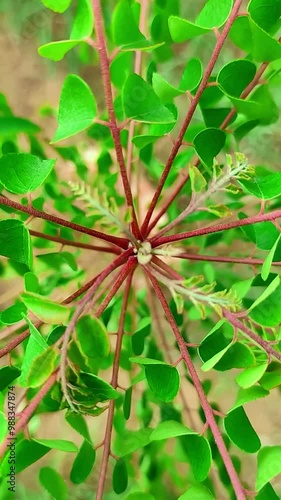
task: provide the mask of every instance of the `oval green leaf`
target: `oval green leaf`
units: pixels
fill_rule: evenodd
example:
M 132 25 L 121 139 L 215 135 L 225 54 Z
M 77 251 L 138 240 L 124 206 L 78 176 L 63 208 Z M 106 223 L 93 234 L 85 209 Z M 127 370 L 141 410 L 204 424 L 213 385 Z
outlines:
M 0 158 L 0 181 L 8 191 L 17 194 L 25 194 L 33 191 L 39 187 L 47 178 L 54 166 L 56 161 L 55 159 L 49 160 L 43 160 L 34 155 L 25 153 L 8 153 Z

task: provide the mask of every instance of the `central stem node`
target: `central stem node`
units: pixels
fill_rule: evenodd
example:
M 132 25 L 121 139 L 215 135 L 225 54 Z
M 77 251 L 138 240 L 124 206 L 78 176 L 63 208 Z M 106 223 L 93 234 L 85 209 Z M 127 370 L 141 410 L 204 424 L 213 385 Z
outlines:
M 146 241 L 142 242 L 138 242 L 140 243 L 139 247 L 134 249 L 135 254 L 136 252 L 138 262 L 139 264 L 144 265 L 148 264 L 152 258 L 152 248 L 150 242 Z

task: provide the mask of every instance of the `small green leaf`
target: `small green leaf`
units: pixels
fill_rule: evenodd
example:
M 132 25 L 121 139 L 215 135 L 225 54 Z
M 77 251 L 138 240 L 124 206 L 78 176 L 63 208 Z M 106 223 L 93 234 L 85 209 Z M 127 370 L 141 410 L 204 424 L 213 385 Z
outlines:
M 17 194 L 25 194 L 33 191 L 39 187 L 47 178 L 54 166 L 56 161 L 55 159 L 49 160 L 43 160 L 31 154 L 23 153 L 8 153 L 0 158 L 0 181 L 8 191 Z
M 58 119 L 58 128 L 51 143 L 57 142 L 79 133 L 92 125 L 94 119 L 97 113 L 96 102 L 91 90 L 84 80 L 75 75 L 68 75 L 65 80 L 62 89 L 60 100 Z
M 152 77 L 152 81 L 153 89 L 154 91 L 161 100 L 165 103 L 172 102 L 174 98 L 182 94 L 184 91 L 180 90 L 173 86 L 169 83 L 159 74 L 155 72 Z
M 236 377 L 236 381 L 239 385 L 240 387 L 245 388 L 251 387 L 253 385 L 257 382 L 258 382 L 265 372 L 267 368 L 268 364 L 267 362 L 262 364 L 261 364 L 251 367 L 246 368 L 245 370 Z
M 137 74 L 134 73 L 129 75 L 124 85 L 122 95 L 125 114 L 127 118 L 130 118 L 140 122 L 149 123 L 172 123 L 176 121 L 172 113 L 163 105 L 151 86 Z
M 93 30 L 93 26 L 94 22 L 92 5 L 90 0 L 78 0 L 78 3 L 76 13 L 72 27 L 70 38 L 72 40 L 83 39 L 91 36 Z
M 27 119 L 15 116 L 0 116 L 0 135 L 5 137 L 6 136 L 10 136 L 14 134 L 24 133 L 29 134 L 35 134 L 41 131 L 40 127 L 36 124 Z
M 89 441 L 87 442 L 91 443 L 91 439 L 87 425 L 87 424 L 83 415 L 70 411 L 66 414 L 65 418 L 66 420 L 72 428 L 82 436 L 83 436 L 84 440 Z
M 259 492 L 255 498 L 257 500 L 279 500 L 280 498 L 276 493 L 270 483 L 267 483 Z
M 68 500 L 68 494 L 67 487 L 65 482 L 59 473 L 54 469 L 50 467 L 41 467 L 39 474 L 39 479 L 41 484 L 50 495 L 56 500 Z
M 126 489 L 128 485 L 128 475 L 127 464 L 125 459 L 121 458 L 121 459 L 117 460 L 114 467 L 113 472 L 112 481 L 113 485 L 113 489 L 116 494 L 120 494 L 124 492 Z
M 82 350 L 85 355 L 91 358 L 99 359 L 107 357 L 109 353 L 110 349 L 110 344 L 107 331 L 103 323 L 98 318 L 87 315 L 81 318 L 78 322 L 76 328 L 77 336 Z
M 89 373 L 81 372 L 80 377 L 83 382 L 87 387 L 91 389 L 95 398 L 97 398 L 97 401 L 103 402 L 112 399 L 119 399 L 120 395 L 112 386 L 97 376 Z
M 48 448 L 53 449 L 54 449 L 65 452 L 77 452 L 78 448 L 72 441 L 60 439 L 37 439 L 33 441 Z
M 202 436 L 195 434 L 191 434 L 184 436 L 180 437 L 180 442 L 184 450 L 188 457 L 192 470 L 194 477 L 196 481 L 204 481 L 207 477 L 210 471 L 212 460 L 212 456 L 210 446 L 208 441 Z
M 91 473 L 94 465 L 96 456 L 96 452 L 91 443 L 86 439 L 82 444 L 76 457 L 73 463 L 70 473 L 70 478 L 72 482 L 76 484 L 80 484 L 84 482 L 88 477 Z
M 17 368 L 13 366 L 5 366 L 0 368 L 0 393 L 4 389 L 11 384 L 11 382 L 20 376 L 21 371 Z
M 252 387 L 245 389 L 239 389 L 236 401 L 232 408 L 232 410 L 241 406 L 242 406 L 247 403 L 265 397 L 270 393 L 262 387 L 258 386 L 252 386 Z
M 281 285 L 279 284 L 277 288 L 264 300 L 258 305 L 255 305 L 255 308 L 250 312 L 250 316 L 253 320 L 262 325 L 268 327 L 272 327 L 278 325 L 281 321 L 281 310 L 280 306 L 281 298 Z
M 200 192 L 203 190 L 207 183 L 204 177 L 201 173 L 198 168 L 194 166 L 190 166 L 189 169 L 189 175 L 191 183 L 192 191 L 193 192 Z
M 250 305 L 249 311 L 251 311 L 260 304 L 264 301 L 279 287 L 280 283 L 280 279 L 279 275 L 276 275 L 275 277 L 261 295 L 255 300 L 251 306 Z
M 206 487 L 199 485 L 195 485 L 193 486 L 192 486 L 184 493 L 179 497 L 178 496 L 178 500 L 214 500 L 215 497 L 212 494 Z
M 177 368 L 160 361 L 148 358 L 130 358 L 130 361 L 140 364 L 145 366 L 145 373 L 148 384 L 153 393 L 160 399 L 165 402 L 172 401 L 176 396 L 178 392 L 180 385 L 180 378 Z
M 248 453 L 254 453 L 259 450 L 261 445 L 260 440 L 258 436 L 252 426 L 242 406 L 236 408 L 228 413 L 224 420 L 224 427 L 227 434 L 231 441 L 237 446 L 244 451 Z
M 7 434 L 8 428 L 8 424 L 6 416 L 4 412 L 0 411 L 0 444 L 4 440 Z
M 45 6 L 46 7 L 53 11 L 58 13 L 62 13 L 66 11 L 70 5 L 72 0 L 41 0 L 41 1 Z
M 43 45 L 38 48 L 39 55 L 43 57 L 51 60 L 56 62 L 62 60 L 67 53 L 73 48 L 78 45 L 81 44 L 81 40 L 75 40 L 64 40 L 55 42 L 51 42 Z
M 132 392 L 132 386 L 131 386 L 126 390 L 125 394 L 123 406 L 123 411 L 125 419 L 128 420 L 130 417 L 131 408 Z
M 275 198 L 281 194 L 281 172 L 277 172 L 273 173 L 269 173 L 261 177 L 254 177 L 250 180 L 239 180 L 240 185 L 241 184 L 245 191 L 255 196 L 260 199 L 264 199 L 267 200 Z
M 123 0 L 118 2 L 113 14 L 112 23 L 112 27 L 113 39 L 116 46 L 124 47 L 124 46 L 136 43 L 146 41 L 145 37 L 140 31 L 134 17 L 133 12 L 128 0 Z
M 31 242 L 29 232 L 27 228 L 24 223 L 18 220 L 12 219 L 0 220 L 0 254 L 22 264 L 24 264 L 30 268 L 32 263 Z
M 38 292 L 39 286 L 39 282 L 37 277 L 34 273 L 30 272 L 26 272 L 24 276 L 24 281 L 25 291 L 34 293 Z
M 195 89 L 199 85 L 202 78 L 203 68 L 200 59 L 196 58 L 191 58 L 187 63 L 183 72 L 179 87 L 179 90 L 185 91 L 191 91 Z
M 29 292 L 23 292 L 21 295 L 23 301 L 27 308 L 31 310 L 35 316 L 45 323 L 50 324 L 63 324 L 67 323 L 69 317 L 70 311 L 67 307 L 56 303 L 41 296 L 37 294 Z
M 196 432 L 179 422 L 174 420 L 167 420 L 157 425 L 157 426 L 152 432 L 150 436 L 150 441 L 155 441 L 177 437 L 185 435 L 196 434 Z
M 42 353 L 37 356 L 32 362 L 27 378 L 27 385 L 30 387 L 37 387 L 42 385 L 49 377 L 53 373 L 58 355 L 55 349 L 50 347 Z
M 213 128 L 207 128 L 201 132 L 198 133 L 194 139 L 194 146 L 196 151 L 209 173 L 211 170 L 215 156 L 221 151 L 225 144 L 226 137 L 225 132 L 219 129 Z
M 17 301 L 15 304 L 2 311 L 0 314 L 0 318 L 2 323 L 8 325 L 10 325 L 18 322 L 22 320 L 22 314 L 26 314 L 27 310 L 25 306 L 22 302 Z
M 202 365 L 201 368 L 202 371 L 206 372 L 213 368 L 221 359 L 231 346 L 233 344 L 229 343 L 229 345 L 224 348 L 224 349 L 217 353 Z
M 281 473 L 281 446 L 266 446 L 261 449 L 258 454 L 258 466 L 256 482 L 256 490 L 259 491 L 271 480 L 279 474 Z
M 261 276 L 264 281 L 266 281 L 270 273 L 271 267 L 276 249 L 281 237 L 281 233 L 276 240 L 272 248 L 266 258 L 262 266 L 261 272 Z

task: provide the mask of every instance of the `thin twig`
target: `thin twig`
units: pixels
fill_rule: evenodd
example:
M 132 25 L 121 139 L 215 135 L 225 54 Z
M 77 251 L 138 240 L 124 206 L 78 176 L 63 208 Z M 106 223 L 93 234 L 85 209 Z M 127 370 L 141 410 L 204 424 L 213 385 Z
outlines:
M 96 500 L 102 500 L 103 496 L 109 457 L 111 453 L 111 440 L 113 424 L 113 420 L 115 404 L 115 400 L 111 400 L 109 403 L 109 407 L 106 426 L 103 453 L 96 495 Z M 121 309 L 117 336 L 117 340 L 114 357 L 111 385 L 116 389 L 118 385 L 118 377 L 120 357 L 124 332 L 124 325 L 132 279 L 134 269 L 132 269 L 130 275 L 127 280 L 124 292 L 122 307 Z

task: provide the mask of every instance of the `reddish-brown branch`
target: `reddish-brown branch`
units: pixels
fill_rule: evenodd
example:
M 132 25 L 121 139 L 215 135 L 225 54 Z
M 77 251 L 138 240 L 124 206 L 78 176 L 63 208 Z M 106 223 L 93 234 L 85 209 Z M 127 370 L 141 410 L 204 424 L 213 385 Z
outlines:
M 30 206 L 26 206 L 9 199 L 3 196 L 0 196 L 0 205 L 5 205 L 25 213 L 29 214 L 34 217 L 42 219 L 59 225 L 65 227 L 67 227 L 78 232 L 90 235 L 90 236 L 95 237 L 113 244 L 123 249 L 129 248 L 128 247 L 129 240 L 125 238 L 122 238 L 106 234 L 65 220 L 53 215 L 48 214 L 44 212 L 38 210 Z
M 281 352 L 276 351 L 275 349 L 271 347 L 270 343 L 265 340 L 251 330 L 245 325 L 232 313 L 226 310 L 223 311 L 224 316 L 227 320 L 234 328 L 234 329 L 238 329 L 251 339 L 264 350 L 265 350 L 270 357 L 273 357 L 281 361 Z
M 117 123 L 113 102 L 113 97 L 110 76 L 110 61 L 108 57 L 104 31 L 101 4 L 100 0 L 92 0 L 93 12 L 94 12 L 95 26 L 97 42 L 96 47 L 99 53 L 101 70 L 103 80 L 105 100 L 108 111 L 110 126 L 115 148 L 116 155 L 119 166 L 124 189 L 124 191 L 128 207 L 130 207 L 132 211 L 132 230 L 135 237 L 141 240 L 141 235 L 138 224 L 134 207 L 131 189 L 127 174 L 121 142 L 120 134 L 120 130 Z
M 42 400 L 51 388 L 56 382 L 58 370 L 52 373 L 52 374 L 41 388 L 36 395 L 32 400 L 25 408 L 21 413 L 19 419 L 15 425 L 13 440 L 19 432 L 26 426 L 29 420 Z M 3 455 L 8 449 L 7 447 L 10 441 L 10 436 L 8 435 L 1 445 L 0 448 L 0 457 L 4 456 Z
M 157 235 L 150 240 L 153 248 L 162 245 L 183 240 L 188 239 L 194 237 L 201 236 L 235 228 L 241 227 L 245 226 L 266 221 L 273 221 L 276 219 L 281 217 L 281 210 L 277 210 L 266 214 L 260 214 L 236 221 L 214 225 L 209 227 L 201 228 L 173 235 L 160 237 L 158 239 Z
M 179 347 L 183 359 L 188 369 L 205 415 L 207 424 L 210 428 L 230 479 L 234 491 L 238 500 L 245 500 L 246 496 L 242 485 L 235 469 L 228 451 L 226 447 L 215 419 L 213 411 L 208 401 L 201 383 L 192 361 L 184 340 L 182 337 L 162 290 L 157 280 L 153 275 L 148 266 L 145 267 L 146 271 L 149 277 L 155 292 L 161 304 Z
M 120 254 L 121 250 L 118 248 L 114 247 L 98 246 L 75 241 L 68 240 L 64 238 L 62 238 L 58 236 L 54 236 L 47 234 L 46 234 L 33 230 L 29 230 L 30 235 L 47 240 L 59 243 L 64 246 L 70 246 L 79 248 L 83 249 L 87 249 L 95 251 L 97 251 L 105 253 L 109 253 Z
M 105 433 L 103 454 L 96 496 L 96 500 L 102 500 L 103 496 L 106 477 L 109 457 L 111 453 L 111 442 L 113 423 L 115 400 L 110 400 Z M 132 269 L 129 277 L 126 283 L 120 317 L 115 350 L 111 385 L 116 389 L 118 385 L 118 377 L 120 357 L 124 332 L 124 324 L 128 303 L 131 284 L 134 269 Z
M 200 84 L 196 93 L 192 100 L 188 111 L 177 138 L 175 142 L 167 162 L 160 179 L 146 216 L 141 228 L 142 234 L 146 234 L 149 223 L 154 210 L 174 161 L 181 146 L 184 135 L 192 119 L 201 97 L 205 89 L 212 72 L 232 25 L 237 17 L 242 1 L 243 0 L 236 0 L 234 6 L 218 39 Z
M 220 256 L 213 256 L 196 254 L 183 253 L 173 256 L 177 258 L 198 261 L 205 261 L 223 263 L 232 263 L 254 265 L 263 265 L 264 261 L 263 259 L 257 259 L 249 257 L 249 258 L 230 257 Z M 272 266 L 281 266 L 281 261 L 272 262 Z
M 155 226 L 159 220 L 166 212 L 172 203 L 184 186 L 189 178 L 189 172 L 185 170 L 180 173 L 180 178 L 177 182 L 177 184 L 172 192 L 159 212 L 152 221 L 149 226 L 146 232 L 146 237 L 151 231 Z M 264 73 L 267 68 L 269 63 L 266 62 L 261 64 L 253 79 L 250 83 L 244 90 L 239 97 L 241 99 L 246 99 L 254 89 L 260 82 L 260 78 Z M 224 130 L 228 125 L 232 119 L 235 115 L 236 111 L 235 106 L 228 114 L 220 125 L 220 129 Z M 194 164 L 192 165 L 198 166 L 200 162 L 198 158 L 190 163 Z

